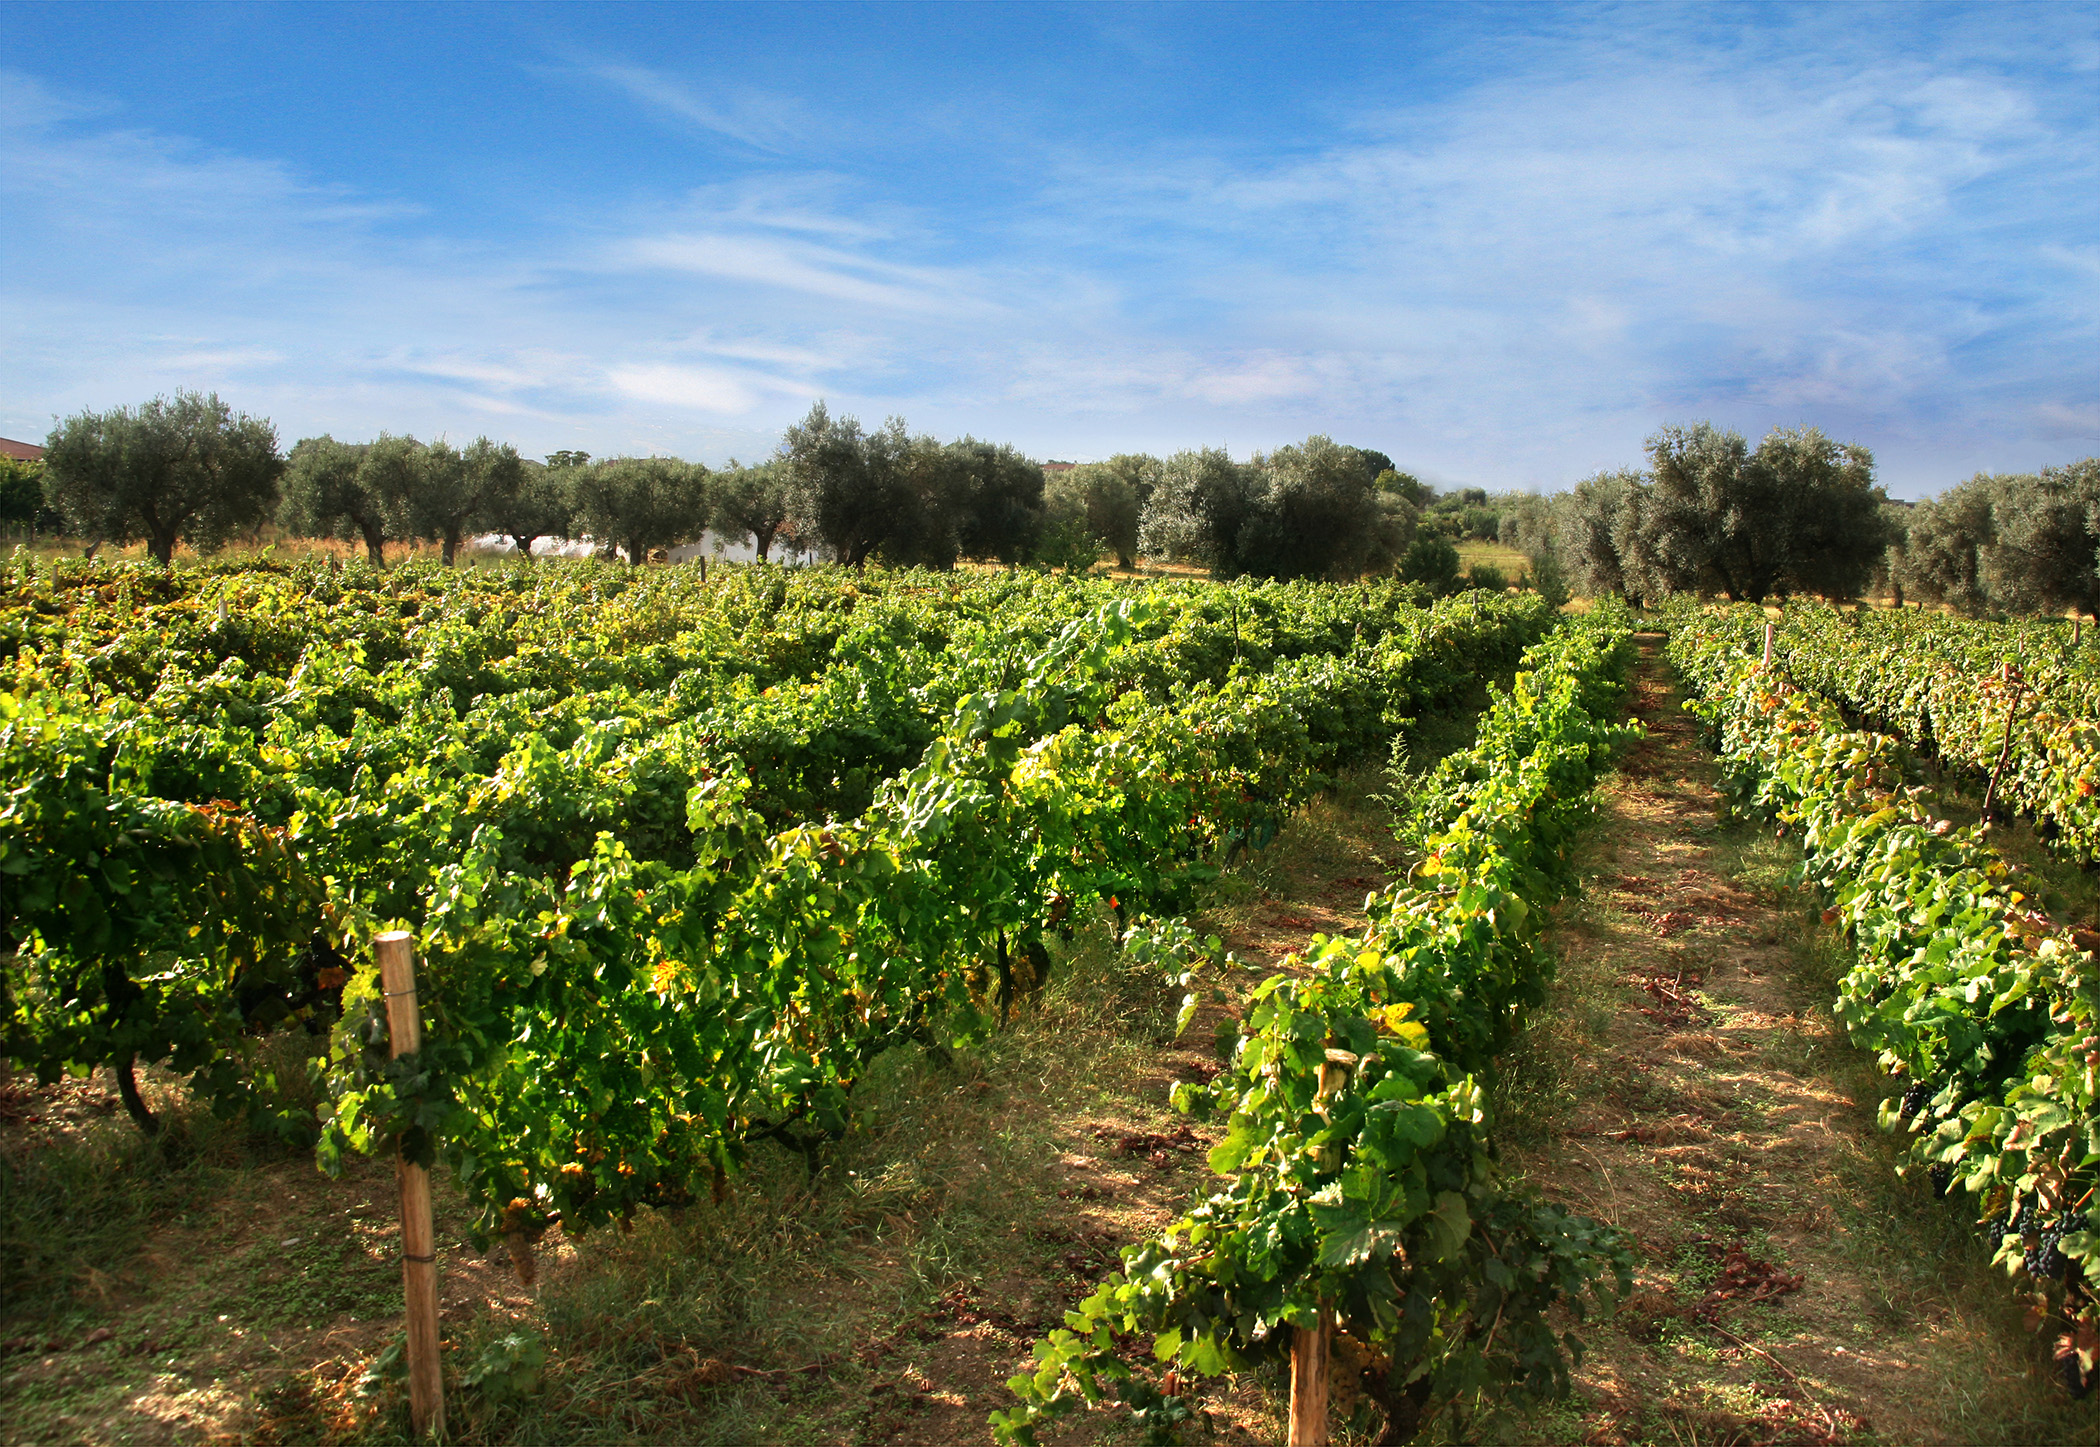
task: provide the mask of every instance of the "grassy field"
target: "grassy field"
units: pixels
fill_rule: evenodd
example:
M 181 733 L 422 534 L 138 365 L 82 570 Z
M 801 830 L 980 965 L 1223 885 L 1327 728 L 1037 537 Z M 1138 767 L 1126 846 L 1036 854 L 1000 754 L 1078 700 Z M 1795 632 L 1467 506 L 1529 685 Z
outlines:
M 1457 544 L 1462 572 L 1468 572 L 1476 566 L 1484 564 L 1499 568 L 1513 582 L 1530 569 L 1529 560 L 1523 553 L 1499 543 L 1470 539 Z

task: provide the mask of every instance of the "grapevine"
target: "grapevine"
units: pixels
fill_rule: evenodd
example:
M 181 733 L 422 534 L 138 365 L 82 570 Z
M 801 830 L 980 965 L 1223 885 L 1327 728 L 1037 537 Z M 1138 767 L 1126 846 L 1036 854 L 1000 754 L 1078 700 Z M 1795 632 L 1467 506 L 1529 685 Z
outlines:
M 1852 728 L 1829 700 L 1745 655 L 1739 619 L 1719 611 L 1679 614 L 1669 652 L 1700 695 L 1690 704 L 1715 736 L 1733 799 L 1801 833 L 1807 877 L 1822 888 L 1855 950 L 1855 963 L 1840 985 L 1836 1016 L 1904 1087 L 1882 1106 L 1883 1125 L 1910 1135 L 1910 1165 L 1922 1167 L 1935 1196 L 1971 1196 L 2001 1266 L 2026 1278 L 2042 1319 L 2058 1322 L 2067 1378 L 2082 1392 L 2100 1368 L 2100 1235 L 2090 1230 L 2082 1209 L 2100 1182 L 2093 1141 L 2100 1136 L 2100 978 L 2078 936 L 2030 907 L 1983 829 L 1958 829 L 1930 815 L 1897 736 Z
M 1079 1407 L 1117 1399 L 1155 1430 L 1195 1415 L 1181 1384 L 1274 1359 L 1326 1317 L 1354 1344 L 1396 1442 L 1480 1397 L 1534 1402 L 1564 1393 L 1579 1339 L 1556 1332 L 1546 1313 L 1558 1304 L 1580 1319 L 1586 1294 L 1607 1305 L 1631 1286 L 1631 1255 L 1615 1231 L 1510 1188 L 1494 1168 L 1480 1076 L 1542 994 L 1552 963 L 1536 943 L 1544 908 L 1566 884 L 1566 849 L 1590 810 L 1589 788 L 1629 731 L 1613 724 L 1631 651 L 1623 614 L 1606 610 L 1534 647 L 1511 688 L 1496 695 L 1473 751 L 1441 774 L 1450 813 L 1427 820 L 1415 880 L 1384 895 L 1360 939 L 1314 938 L 1301 974 L 1275 976 L 1254 989 L 1230 1070 L 1206 1087 L 1177 1087 L 1179 1108 L 1225 1119 L 1225 1135 L 1208 1160 L 1225 1183 L 1155 1239 L 1125 1249 L 1122 1267 L 1035 1349 L 1037 1368 L 1009 1383 L 1021 1404 L 991 1419 L 1000 1441 L 1033 1444 L 1042 1426 Z M 1121 1340 L 1132 1332 L 1148 1340 L 1160 1377 L 1134 1365 Z
M 587 567 L 483 576 L 411 568 L 149 574 L 112 565 L 16 566 L 0 623 L 15 648 L 0 859 L 10 939 L 6 1048 L 42 1073 L 131 1058 L 168 1061 L 225 1110 L 258 1108 L 244 1054 L 271 1024 L 336 1025 L 326 1118 L 278 1125 L 320 1138 L 322 1162 L 399 1143 L 418 1159 L 446 1158 L 488 1232 L 556 1219 L 575 1230 L 713 1188 L 759 1139 L 812 1151 L 850 1122 L 854 1084 L 886 1049 L 975 1040 L 1041 980 L 1044 930 L 1099 901 L 1146 913 L 1178 908 L 1230 841 L 1272 827 L 1341 763 L 1516 656 L 1550 618 L 1535 598 L 1485 597 L 1424 607 L 1393 585 L 1155 588 L 1038 578 L 720 570 L 712 580 Z M 416 931 L 429 1033 L 416 1057 L 388 1057 L 367 941 L 395 923 Z M 194 819 L 240 821 L 206 871 L 163 861 L 162 878 L 219 880 L 230 897 L 134 891 L 59 823 L 171 860 Z M 124 927 L 105 940 L 85 930 L 79 890 Z M 190 1031 L 179 1041 L 140 1031 L 140 1020 Z

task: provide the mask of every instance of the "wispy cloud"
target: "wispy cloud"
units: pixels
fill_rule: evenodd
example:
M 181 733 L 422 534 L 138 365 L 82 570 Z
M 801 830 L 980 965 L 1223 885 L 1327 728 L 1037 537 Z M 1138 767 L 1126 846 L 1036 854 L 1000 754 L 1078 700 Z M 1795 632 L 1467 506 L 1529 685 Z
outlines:
M 701 97 L 690 84 L 657 70 L 630 64 L 599 64 L 588 67 L 588 73 L 619 90 L 644 107 L 759 150 L 778 154 L 786 152 L 805 136 L 808 127 L 801 121 L 799 107 L 781 98 L 743 90 L 729 104 Z
M 953 316 L 992 311 L 990 304 L 969 295 L 975 284 L 965 273 L 896 264 L 854 253 L 753 234 L 739 235 L 718 233 L 644 237 L 619 244 L 610 253 L 613 264 L 715 277 L 902 313 Z
M 1556 460 L 1663 408 L 1696 410 L 1753 427 L 1812 415 L 1897 436 L 1970 429 L 2003 405 L 1972 381 L 1979 332 L 2023 326 L 2058 356 L 2074 357 L 2092 325 L 2064 314 L 2058 280 L 2067 196 L 2100 194 L 2091 127 L 2050 126 L 2023 87 L 1999 75 L 1942 75 L 1915 62 L 1823 63 L 1789 69 L 1786 84 L 1697 53 L 1629 56 L 1621 44 L 1560 56 L 1555 75 L 1510 75 L 1431 106 L 1395 109 L 1313 156 L 1265 162 L 1171 148 L 1156 157 L 1071 158 L 1057 185 L 1062 210 L 1146 239 L 1152 274 L 1185 273 L 1208 302 L 1214 331 L 1267 344 L 1259 364 L 1207 392 L 1163 370 L 1156 387 L 1240 406 L 1290 401 L 1296 377 L 1352 427 L 1400 414 L 1448 439 L 1414 444 L 1459 471 L 1488 471 L 1466 418 L 1486 411 L 1504 416 L 1501 473 L 1552 477 Z M 2075 396 L 2100 374 L 2090 360 L 2043 384 Z M 1341 372 L 1364 390 L 1341 398 L 1326 383 Z

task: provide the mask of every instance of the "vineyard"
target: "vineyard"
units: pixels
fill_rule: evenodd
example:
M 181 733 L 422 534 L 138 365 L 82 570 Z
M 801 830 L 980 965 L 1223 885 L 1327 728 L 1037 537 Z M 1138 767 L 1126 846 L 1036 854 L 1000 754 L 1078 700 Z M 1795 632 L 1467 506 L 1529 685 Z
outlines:
M 1110 1409 L 1156 1437 L 1215 1428 L 1235 1380 L 1288 1383 L 1293 1441 L 1326 1439 L 1328 1379 L 1357 1383 L 1352 1430 L 1456 1438 L 1587 1389 L 1585 1346 L 1647 1277 L 1650 1243 L 1507 1162 L 1497 1092 L 1556 996 L 1557 931 L 1608 779 L 1641 730 L 1624 722 L 1636 654 L 1632 613 L 1611 601 L 1565 616 L 1531 593 L 1473 591 L 1438 600 L 1403 584 L 1219 583 L 865 569 L 219 565 L 181 570 L 17 556 L 0 577 L 1 698 L 0 919 L 5 1053 L 44 1085 L 102 1071 L 138 1130 L 180 1152 L 142 1079 L 179 1080 L 197 1108 L 345 1179 L 368 1157 L 430 1167 L 476 1249 L 499 1247 L 528 1286 L 540 1252 L 720 1205 L 783 1158 L 817 1188 L 874 1120 L 869 1094 L 900 1060 L 958 1061 L 1022 1029 L 1095 936 L 1216 1055 L 1173 1087 L 1174 1150 L 1204 1146 L 1209 1181 L 1130 1236 L 1062 1315 L 1010 1317 L 1030 1356 L 970 1437 L 1047 1444 Z M 1983 776 L 2074 864 L 2094 856 L 2094 666 L 2049 628 L 1791 609 L 1766 667 L 1760 609 L 1671 610 L 1669 651 L 1721 753 L 1731 807 L 1790 829 L 1857 956 L 1836 1013 L 1897 1081 L 1884 1112 L 1938 1192 L 1965 1191 L 2063 1339 L 2064 1380 L 2082 1391 L 2100 1345 L 2084 1214 L 2094 1170 L 2090 941 L 2034 912 L 1981 835 L 1930 818 L 1903 775 L 1910 748 Z M 1430 719 L 1479 712 L 1434 766 L 1392 774 L 1396 857 L 1347 929 L 1296 928 L 1273 972 L 1250 971 L 1205 924 L 1214 901 L 1343 776 L 1362 778 Z M 422 1043 L 402 1054 L 374 942 L 395 930 L 412 937 Z M 513 1339 L 451 1385 L 496 1403 L 510 1371 L 535 1384 L 544 1353 Z M 713 1362 L 711 1384 L 777 1373 Z M 283 1088 L 290 1057 L 314 1074 L 307 1093 Z
M 748 573 L 720 583 L 631 584 L 614 572 L 496 589 L 410 572 L 161 582 L 142 574 L 18 577 L 7 621 L 19 662 L 7 720 L 9 807 L 0 840 L 18 956 L 7 1047 L 48 1079 L 71 1067 L 168 1059 L 223 1113 L 250 1109 L 248 1049 L 261 1032 L 303 1017 L 340 1016 L 322 1161 L 399 1136 L 412 1158 L 441 1152 L 494 1233 L 583 1228 L 716 1189 L 752 1141 L 771 1138 L 810 1151 L 845 1128 L 855 1078 L 884 1049 L 966 1043 L 1039 982 L 1045 931 L 1103 901 L 1127 918 L 1172 908 L 1230 847 L 1270 832 L 1338 758 L 1365 749 L 1480 670 L 1505 665 L 1548 624 L 1537 600 L 1470 598 L 1423 611 L 1391 589 L 1156 590 L 1139 599 L 1076 583 L 948 585 L 903 574 L 889 587 Z M 429 972 L 429 1047 L 407 1063 L 386 1060 L 369 937 L 394 923 L 410 927 Z
M 2068 629 L 2051 624 L 1982 624 L 1910 614 L 1867 615 L 1794 607 L 1777 633 L 1770 663 L 1757 653 L 1765 623 L 1761 610 L 1684 611 L 1674 621 L 1671 656 L 1699 693 L 1696 711 L 1716 739 L 1734 804 L 1800 835 L 1806 874 L 1830 903 L 1825 919 L 1843 929 L 1855 952 L 1835 1013 L 1856 1044 L 1872 1052 L 1890 1081 L 1880 1120 L 1910 1137 L 1908 1157 L 1938 1196 L 1955 1195 L 1974 1212 L 1977 1234 L 2031 1294 L 2034 1320 L 2051 1328 L 2063 1380 L 2082 1394 L 2100 1366 L 2100 1242 L 2086 1211 L 2100 1179 L 2100 1115 L 2095 1109 L 2100 1003 L 2093 964 L 2100 936 L 2053 919 L 1989 840 L 1989 819 L 1964 829 L 1932 812 L 1913 754 L 1921 750 L 1989 779 L 1984 792 L 2030 812 L 2052 845 L 2082 862 L 2094 856 L 2097 672 L 2090 651 L 2072 652 Z

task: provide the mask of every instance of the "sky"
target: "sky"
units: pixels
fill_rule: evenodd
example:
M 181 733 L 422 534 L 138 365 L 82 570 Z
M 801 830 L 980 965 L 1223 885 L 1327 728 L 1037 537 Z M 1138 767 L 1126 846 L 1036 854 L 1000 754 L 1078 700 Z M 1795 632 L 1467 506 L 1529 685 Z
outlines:
M 0 435 L 40 441 L 57 417 L 193 387 L 275 422 L 281 435 L 491 437 L 536 456 L 559 448 L 754 461 L 818 398 L 871 424 L 901 414 L 916 431 L 1008 441 L 1045 460 L 1223 445 L 1239 457 L 1317 433 L 1376 450 L 1437 484 L 1550 490 L 1642 459 L 1642 440 L 1663 423 L 1711 420 L 1747 435 L 1806 424 L 1871 448 L 1892 495 L 1925 496 L 1979 471 L 2025 470 L 2100 452 L 2100 3 L 1792 6 L 1546 5 L 42 5 L 0 2 Z

